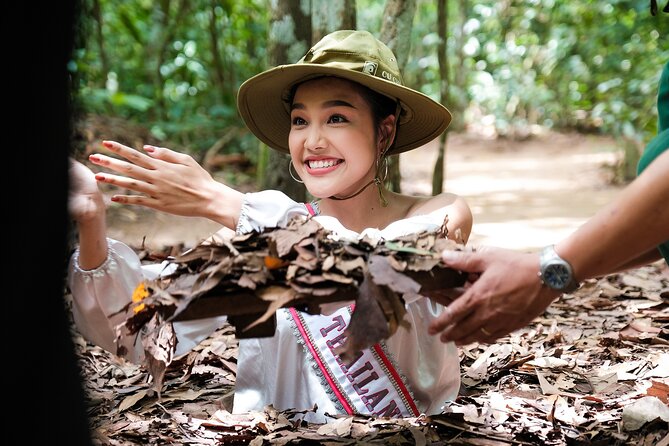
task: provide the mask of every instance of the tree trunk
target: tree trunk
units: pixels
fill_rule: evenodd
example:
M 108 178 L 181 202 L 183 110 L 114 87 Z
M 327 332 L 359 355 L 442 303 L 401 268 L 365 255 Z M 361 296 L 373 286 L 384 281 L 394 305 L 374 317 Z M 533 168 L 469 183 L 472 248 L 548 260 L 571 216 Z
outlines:
M 268 39 L 268 61 L 270 66 L 296 62 L 311 47 L 311 18 L 301 9 L 301 0 L 278 0 L 275 5 L 270 22 L 270 29 Z M 261 189 L 273 189 L 282 191 L 297 202 L 306 201 L 306 190 L 304 186 L 291 178 L 289 171 L 290 156 L 269 148 L 262 143 L 259 159 L 258 172 L 259 176 L 258 181 Z
M 222 93 L 226 91 L 226 84 L 224 64 L 221 58 L 221 52 L 219 48 L 218 41 L 220 33 L 217 23 L 216 9 L 218 6 L 215 1 L 210 4 L 209 19 L 209 36 L 211 44 L 212 68 L 213 66 L 212 81 L 216 89 Z
M 458 0 L 458 10 L 457 31 L 455 34 L 454 44 L 455 56 L 454 67 L 457 67 L 453 74 L 453 81 L 449 90 L 448 103 L 445 104 L 453 114 L 453 118 L 449 128 L 452 132 L 464 129 L 464 112 L 467 107 L 465 55 L 464 52 L 464 27 L 468 16 L 468 7 L 467 0 Z
M 440 78 L 440 90 L 441 102 L 447 104 L 449 103 L 448 57 L 447 53 L 448 49 L 448 36 L 447 32 L 448 26 L 448 0 L 437 0 L 437 32 L 439 37 L 438 50 L 437 52 L 438 58 Z M 438 155 L 434 165 L 432 181 L 432 195 L 440 194 L 443 190 L 443 185 L 445 178 L 444 169 L 444 164 L 448 132 L 448 128 L 439 137 Z
M 103 20 L 99 0 L 94 0 L 92 3 L 91 13 L 95 20 L 95 35 L 98 43 L 101 66 L 101 71 L 105 74 L 105 79 L 110 70 L 108 58 L 106 51 L 103 34 Z
M 311 19 L 312 31 L 312 42 L 316 42 L 329 33 L 341 29 L 356 29 L 356 4 L 355 0 L 312 0 L 312 15 Z
M 181 18 L 187 13 L 190 3 L 185 0 L 180 0 L 173 17 L 171 17 L 171 0 L 162 0 L 157 2 L 153 11 L 154 23 L 157 31 L 155 40 L 146 45 L 146 61 L 151 60 L 151 55 L 157 55 L 153 64 L 147 63 L 152 69 L 150 75 L 153 81 L 155 104 L 152 110 L 156 119 L 165 119 L 166 112 L 163 91 L 164 80 L 161 72 L 161 68 L 165 61 L 167 48 L 174 39 L 177 27 Z
M 416 0 L 387 0 L 383 15 L 382 27 L 379 39 L 387 45 L 395 54 L 401 72 L 403 73 L 410 50 L 412 26 L 416 8 Z M 401 192 L 400 156 L 394 156 L 388 158 L 388 164 L 389 172 L 387 181 L 389 190 Z

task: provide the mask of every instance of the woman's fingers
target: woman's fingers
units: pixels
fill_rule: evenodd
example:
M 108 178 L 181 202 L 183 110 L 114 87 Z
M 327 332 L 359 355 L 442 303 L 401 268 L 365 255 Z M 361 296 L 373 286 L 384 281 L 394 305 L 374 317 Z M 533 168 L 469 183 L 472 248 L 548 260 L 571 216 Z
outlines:
M 118 155 L 133 164 L 148 169 L 154 169 L 156 162 L 153 158 L 135 149 L 114 141 L 105 140 L 102 143 L 106 149 Z
M 129 179 L 145 181 L 147 183 L 151 181 L 151 174 L 156 171 L 152 169 L 143 167 L 130 162 L 115 158 L 100 154 L 91 154 L 89 157 L 89 161 L 94 164 L 114 171 L 122 175 L 132 177 Z M 111 184 L 117 184 L 121 177 L 108 174 L 104 174 L 109 177 L 109 181 L 104 181 Z
M 189 166 L 195 164 L 196 164 L 195 160 L 189 155 L 163 147 L 158 147 L 150 145 L 144 145 L 143 147 L 144 151 L 148 153 L 151 158 L 173 164 L 180 164 Z
M 95 178 L 98 182 L 102 182 L 108 184 L 113 185 L 119 188 L 132 190 L 133 191 L 149 195 L 155 195 L 157 190 L 155 186 L 149 182 L 140 180 L 135 178 L 121 176 L 108 173 L 95 173 Z

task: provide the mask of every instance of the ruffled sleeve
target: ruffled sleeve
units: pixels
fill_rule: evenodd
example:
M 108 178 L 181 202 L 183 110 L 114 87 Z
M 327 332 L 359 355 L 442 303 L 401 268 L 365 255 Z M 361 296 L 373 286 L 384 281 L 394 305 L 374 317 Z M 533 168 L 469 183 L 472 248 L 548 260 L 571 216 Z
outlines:
M 131 300 L 132 293 L 135 288 L 144 277 L 142 272 L 141 263 L 135 252 L 123 243 L 108 238 L 108 254 L 104 263 L 94 270 L 83 270 L 79 265 L 79 248 L 75 251 L 70 260 L 68 279 L 68 284 L 73 298 L 72 311 L 75 324 L 80 333 L 89 341 L 113 353 L 117 352 L 115 327 L 126 319 L 126 313 L 122 310 Z M 138 354 L 133 354 L 136 350 L 133 340 L 127 339 L 122 343 L 131 354 L 128 359 L 135 362 L 139 359 Z
M 134 250 L 121 242 L 108 238 L 108 255 L 104 263 L 94 270 L 83 270 L 79 264 L 79 249 L 75 251 L 71 257 L 68 272 L 68 283 L 72 296 L 72 314 L 76 327 L 85 339 L 112 353 L 117 353 L 116 327 L 127 319 L 128 313 L 123 309 L 131 302 L 133 292 L 141 281 L 154 279 L 160 275 L 169 274 L 176 268 L 176 264 L 165 262 L 154 264 L 143 265 Z M 226 320 L 225 316 L 192 321 L 176 322 L 173 325 L 177 338 L 176 356 L 186 353 L 223 324 Z M 123 338 L 118 342 L 128 350 L 127 360 L 140 363 L 144 356 L 140 338 Z
M 265 228 L 281 227 L 286 226 L 292 218 L 299 215 L 308 217 L 309 213 L 304 203 L 297 203 L 282 192 L 274 190 L 267 190 L 259 192 L 245 194 L 241 209 L 240 216 L 236 229 L 237 234 L 244 234 L 253 231 L 261 231 Z

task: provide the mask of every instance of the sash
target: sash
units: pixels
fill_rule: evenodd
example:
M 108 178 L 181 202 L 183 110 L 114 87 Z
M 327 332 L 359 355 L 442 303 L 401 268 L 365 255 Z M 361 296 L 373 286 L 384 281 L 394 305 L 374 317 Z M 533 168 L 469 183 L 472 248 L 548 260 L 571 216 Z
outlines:
M 349 366 L 345 365 L 339 356 L 333 353 L 345 340 L 344 332 L 350 321 L 353 306 L 341 308 L 330 316 L 309 314 L 296 311 L 294 308 L 289 308 L 298 342 L 302 344 L 330 398 L 341 411 L 345 411 L 348 415 L 359 414 L 373 415 L 381 417 L 415 417 L 420 413 L 404 379 L 396 369 L 383 347 L 378 343 L 371 347 L 360 352 Z M 320 214 L 317 202 L 303 203 L 311 217 Z
M 334 352 L 346 339 L 344 332 L 350 321 L 352 306 L 342 308 L 330 315 L 312 315 L 297 311 L 293 308 L 289 308 L 298 342 L 302 344 L 331 399 L 341 411 L 345 411 L 348 415 L 361 414 L 383 417 L 417 417 L 420 413 L 403 377 L 398 372 L 383 347 L 379 344 L 359 352 L 351 364 L 347 366 Z

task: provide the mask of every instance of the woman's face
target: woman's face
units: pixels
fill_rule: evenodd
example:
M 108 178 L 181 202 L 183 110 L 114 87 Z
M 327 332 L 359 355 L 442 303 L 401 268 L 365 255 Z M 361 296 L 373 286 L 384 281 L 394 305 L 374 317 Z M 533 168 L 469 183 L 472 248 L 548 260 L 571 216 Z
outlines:
M 289 136 L 289 147 L 295 169 L 309 191 L 315 198 L 324 198 L 332 196 L 346 196 L 356 192 L 374 177 L 376 169 L 376 161 L 379 151 L 371 108 L 361 94 L 357 84 L 343 79 L 328 77 L 303 82 L 296 90 L 291 109 L 291 128 Z

